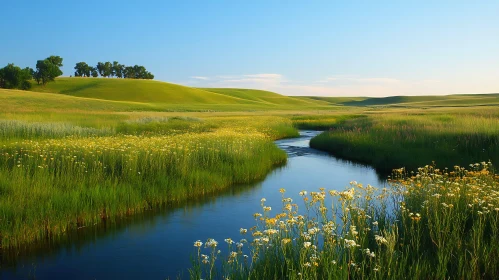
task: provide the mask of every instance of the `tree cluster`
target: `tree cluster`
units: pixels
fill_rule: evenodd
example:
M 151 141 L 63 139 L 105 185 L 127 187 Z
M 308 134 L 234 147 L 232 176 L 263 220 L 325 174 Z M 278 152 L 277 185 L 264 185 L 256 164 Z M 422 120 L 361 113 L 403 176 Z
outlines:
M 22 69 L 12 63 L 0 69 L 0 88 L 13 89 L 21 89 L 26 90 L 31 88 L 30 80 L 33 79 L 39 84 L 45 85 L 47 82 L 52 81 L 58 76 L 62 75 L 62 71 L 60 69 L 63 65 L 62 63 L 63 59 L 58 56 L 51 56 L 43 60 L 38 60 L 36 64 L 36 71 L 29 67 Z
M 141 79 L 154 79 L 154 75 L 146 70 L 145 66 L 134 65 L 136 66 L 126 66 L 116 61 L 112 62 L 98 62 L 96 67 L 91 66 L 84 62 L 77 62 L 74 68 L 75 70 L 75 77 L 98 77 L 99 75 L 102 77 L 114 77 L 118 78 Z
M 12 62 L 5 67 L 0 69 L 0 88 L 11 89 L 21 89 L 26 90 L 31 88 L 31 83 L 28 81 L 32 79 L 34 73 L 34 69 L 27 67 L 22 70 L 19 66 L 15 66 Z
M 23 69 L 11 63 L 0 69 L 0 88 L 13 89 L 21 89 L 26 90 L 31 88 L 31 84 L 30 80 L 33 79 L 39 84 L 45 85 L 47 82 L 54 81 L 56 77 L 61 76 L 63 73 L 61 69 L 63 60 L 60 56 L 51 56 L 45 59 L 37 61 L 35 70 L 29 67 Z M 97 67 L 90 66 L 84 62 L 78 62 L 74 68 L 76 77 L 98 77 L 99 75 L 103 77 L 111 77 L 135 79 L 154 79 L 154 75 L 148 71 L 144 66 L 134 65 L 136 66 L 127 66 L 114 61 L 113 63 L 109 62 L 98 62 Z

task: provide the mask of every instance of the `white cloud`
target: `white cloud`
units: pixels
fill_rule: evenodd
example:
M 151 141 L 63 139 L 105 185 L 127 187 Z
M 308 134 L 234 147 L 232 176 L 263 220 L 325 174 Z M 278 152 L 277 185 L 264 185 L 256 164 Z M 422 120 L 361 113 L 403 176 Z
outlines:
M 465 86 L 457 83 L 454 84 L 434 79 L 414 80 L 405 80 L 389 77 L 363 77 L 348 75 L 342 75 L 330 76 L 314 82 L 300 82 L 289 80 L 283 75 L 275 73 L 235 75 L 223 75 L 211 77 L 196 77 L 204 79 L 199 79 L 186 83 L 198 86 L 202 84 L 203 87 L 247 88 L 273 91 L 281 94 L 294 96 L 298 95 L 309 96 L 371 96 L 375 97 L 401 95 L 429 95 L 482 92 L 494 92 L 486 88 Z
M 403 81 L 397 79 L 391 78 L 375 77 L 377 78 L 367 78 L 347 76 L 331 76 L 333 77 L 328 77 L 324 79 L 317 81 L 317 83 L 326 84 L 340 84 L 355 85 L 364 84 L 362 85 L 371 84 L 391 84 L 402 83 Z
M 208 77 L 200 76 L 192 76 L 189 78 L 200 80 L 209 80 L 209 78 Z
M 245 77 L 253 78 L 268 79 L 281 79 L 283 76 L 279 74 L 251 74 L 247 75 L 242 75 Z

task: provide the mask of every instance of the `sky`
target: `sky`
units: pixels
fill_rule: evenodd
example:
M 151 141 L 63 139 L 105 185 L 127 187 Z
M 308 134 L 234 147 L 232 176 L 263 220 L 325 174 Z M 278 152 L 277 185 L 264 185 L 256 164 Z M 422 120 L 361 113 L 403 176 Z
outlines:
M 67 76 L 73 74 L 75 63 L 82 61 L 94 66 L 100 61 L 116 61 L 128 65 L 144 65 L 158 80 L 197 87 L 222 87 L 253 88 L 273 91 L 287 95 L 354 96 L 433 95 L 468 93 L 499 93 L 499 1 L 491 0 L 464 1 L 424 0 L 364 0 L 325 1 L 313 0 L 198 0 L 99 1 L 33 0 L 4 1 L 0 8 L 0 24 L 2 31 L 0 42 L 0 68 L 8 63 L 35 68 L 36 60 L 59 54 L 64 60 L 63 73 Z

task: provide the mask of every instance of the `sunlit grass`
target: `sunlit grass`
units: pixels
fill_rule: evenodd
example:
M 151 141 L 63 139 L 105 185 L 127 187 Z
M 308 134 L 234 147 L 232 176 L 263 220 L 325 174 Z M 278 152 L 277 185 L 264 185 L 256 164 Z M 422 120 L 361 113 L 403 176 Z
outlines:
M 0 227 L 1 247 L 8 248 L 23 246 L 35 241 L 56 238 L 65 232 L 106 220 L 112 221 L 118 217 L 144 211 L 163 204 L 175 204 L 190 198 L 209 194 L 237 184 L 251 182 L 262 179 L 272 168 L 286 162 L 286 153 L 274 145 L 272 140 L 298 134 L 287 118 L 265 117 L 225 117 L 206 120 L 197 118 L 178 117 L 142 118 L 115 123 L 115 127 L 104 129 L 84 128 L 62 123 L 32 123 L 20 121 L 4 121 L 4 141 L 0 148 Z
M 360 114 L 349 114 L 341 113 L 343 114 L 323 115 L 325 114 L 319 115 L 305 115 L 295 116 L 291 118 L 294 126 L 301 129 L 318 130 L 328 130 L 333 127 L 352 119 L 363 118 L 367 116 Z
M 473 164 L 468 170 L 457 165 L 450 170 L 440 170 L 430 166 L 421 168 L 411 176 L 402 169 L 396 171 L 388 188 L 379 189 L 352 181 L 350 188 L 343 191 L 321 189 L 317 192 L 300 191 L 301 203 L 294 202 L 282 189 L 282 208 L 278 210 L 265 204 L 265 198 L 261 201 L 262 211 L 254 214 L 255 226 L 250 229 L 241 229 L 242 239 L 225 239 L 225 246 L 212 239 L 193 242 L 196 251 L 190 271 L 191 279 L 494 279 L 499 272 L 499 177 L 489 171 L 490 163 Z
M 372 165 L 379 170 L 386 171 L 403 166 L 413 171 L 422 164 L 435 161 L 438 167 L 448 167 L 457 164 L 463 165 L 468 162 L 485 161 L 499 161 L 499 117 L 491 111 L 476 111 L 451 111 L 447 113 L 429 112 L 421 112 L 409 114 L 392 113 L 372 114 L 367 117 L 348 120 L 333 126 L 330 130 L 312 139 L 311 146 L 319 149 L 328 151 L 340 157 L 359 161 Z

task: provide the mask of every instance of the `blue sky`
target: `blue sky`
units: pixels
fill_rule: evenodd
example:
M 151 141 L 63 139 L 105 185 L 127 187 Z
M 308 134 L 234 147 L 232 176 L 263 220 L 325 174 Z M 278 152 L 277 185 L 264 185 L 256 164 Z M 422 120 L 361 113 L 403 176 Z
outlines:
M 266 89 L 290 95 L 373 96 L 499 92 L 499 1 L 429 1 L 420 0 L 378 1 L 286 1 L 282 0 L 250 1 L 235 0 L 175 1 L 94 1 L 18 0 L 1 3 L 0 24 L 3 28 L 0 49 L 0 66 L 13 62 L 18 65 L 34 67 L 37 59 L 57 54 L 64 58 L 64 75 L 71 75 L 76 62 L 83 61 L 94 65 L 99 61 L 118 61 L 124 64 L 137 64 L 146 66 L 159 80 L 199 87 L 240 87 Z

